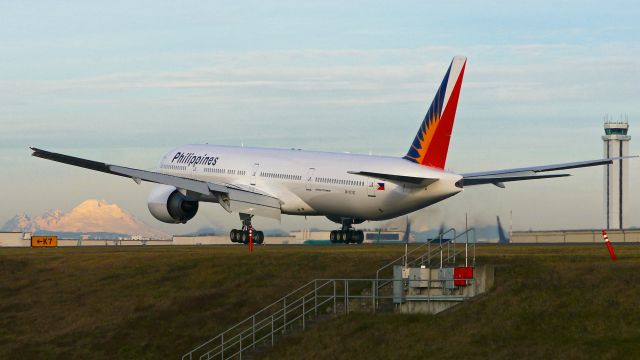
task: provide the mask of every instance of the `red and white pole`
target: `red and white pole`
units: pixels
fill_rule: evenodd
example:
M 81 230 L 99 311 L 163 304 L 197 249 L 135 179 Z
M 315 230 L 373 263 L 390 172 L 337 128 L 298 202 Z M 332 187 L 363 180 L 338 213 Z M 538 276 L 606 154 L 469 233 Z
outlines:
M 603 228 L 602 233 L 602 235 L 603 237 L 611 258 L 613 262 L 617 260 L 617 258 L 612 247 L 607 234 L 605 230 Z
M 252 225 L 250 225 L 249 228 L 249 252 L 252 252 L 253 242 L 253 234 Z

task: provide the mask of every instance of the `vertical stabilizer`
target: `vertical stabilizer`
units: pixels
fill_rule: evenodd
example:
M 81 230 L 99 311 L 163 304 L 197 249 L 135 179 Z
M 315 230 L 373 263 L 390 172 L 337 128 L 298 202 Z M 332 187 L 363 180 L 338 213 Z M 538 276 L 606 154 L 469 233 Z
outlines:
M 404 159 L 415 162 L 421 165 L 444 169 L 447 154 L 458 102 L 463 77 L 467 59 L 463 56 L 455 56 L 451 63 L 425 117 L 409 150 Z
M 499 216 L 497 216 L 497 223 L 498 239 L 498 243 L 501 244 L 506 244 L 510 243 L 510 239 L 509 238 L 506 234 L 504 229 L 501 223 Z

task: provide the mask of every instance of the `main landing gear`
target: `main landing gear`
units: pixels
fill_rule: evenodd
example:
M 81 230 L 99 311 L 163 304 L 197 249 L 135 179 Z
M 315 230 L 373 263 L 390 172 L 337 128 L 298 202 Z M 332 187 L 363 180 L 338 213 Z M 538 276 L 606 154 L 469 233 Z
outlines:
M 364 240 L 364 232 L 361 230 L 356 230 L 352 228 L 353 220 L 349 219 L 342 219 L 342 230 L 337 230 L 331 231 L 330 235 L 330 239 L 331 243 L 352 243 L 361 244 Z
M 253 244 L 262 244 L 264 241 L 264 234 L 262 231 L 258 231 L 253 228 L 251 222 L 252 215 L 240 214 L 240 217 L 242 221 L 242 229 L 240 230 L 234 229 L 230 231 L 230 240 L 235 243 L 249 244 L 250 240 L 250 231 L 253 238 Z

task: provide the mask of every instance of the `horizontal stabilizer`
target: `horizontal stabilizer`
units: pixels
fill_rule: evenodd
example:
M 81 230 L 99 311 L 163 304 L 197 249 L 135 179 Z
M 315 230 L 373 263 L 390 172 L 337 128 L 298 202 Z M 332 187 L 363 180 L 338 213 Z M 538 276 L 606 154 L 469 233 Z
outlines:
M 363 171 L 348 171 L 349 174 L 361 175 L 377 179 L 399 182 L 407 183 L 417 185 L 428 185 L 438 180 L 438 179 L 431 178 L 415 177 L 402 175 L 383 173 Z

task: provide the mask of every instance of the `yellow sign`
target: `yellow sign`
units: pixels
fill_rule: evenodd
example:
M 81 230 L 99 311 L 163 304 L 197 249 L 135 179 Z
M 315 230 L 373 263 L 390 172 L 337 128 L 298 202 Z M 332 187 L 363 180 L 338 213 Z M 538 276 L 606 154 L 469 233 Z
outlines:
M 31 246 L 34 247 L 57 247 L 58 237 L 56 236 L 32 236 L 31 239 Z

